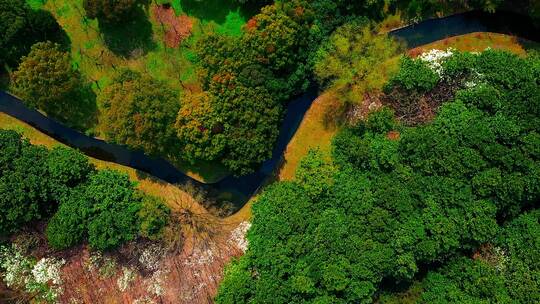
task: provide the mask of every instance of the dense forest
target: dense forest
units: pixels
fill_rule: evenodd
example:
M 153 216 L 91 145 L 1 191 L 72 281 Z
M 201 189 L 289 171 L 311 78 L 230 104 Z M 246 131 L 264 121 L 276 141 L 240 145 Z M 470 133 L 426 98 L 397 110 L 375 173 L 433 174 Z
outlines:
M 0 217 L 0 228 L 3 236 L 16 231 L 24 225 L 39 220 L 46 220 L 50 217 L 46 232 L 49 243 L 53 248 L 64 249 L 77 245 L 87 240 L 90 247 L 100 250 L 112 249 L 125 242 L 141 235 L 156 239 L 167 222 L 168 209 L 158 198 L 149 196 L 137 191 L 127 175 L 111 170 L 97 170 L 88 161 L 87 157 L 79 152 L 68 148 L 58 147 L 51 150 L 31 144 L 14 131 L 0 130 L 1 169 L 0 182 L 0 204 L 4 212 Z
M 166 159 L 181 170 L 207 181 L 253 173 L 271 156 L 290 101 L 309 90 L 336 97 L 323 123 L 336 125 L 329 150 L 311 149 L 301 161 L 292 180 L 270 179 L 244 209 L 246 241 L 239 237 L 245 253 L 225 266 L 221 281 L 221 267 L 211 275 L 216 303 L 540 303 L 540 145 L 540 52 L 530 49 L 519 55 L 491 48 L 470 52 L 453 49 L 407 52 L 407 45 L 384 34 L 388 29 L 458 12 L 512 10 L 540 25 L 540 2 L 535 0 L 506 1 L 502 0 L 386 0 L 364 1 L 334 0 L 258 0 L 202 1 L 152 0 L 0 0 L 0 88 L 21 99 L 25 105 L 85 134 Z M 31 143 L 21 128 L 9 126 L 9 130 L 0 129 L 0 271 L 7 287 L 27 294 L 33 301 L 53 303 L 61 296 L 61 269 L 65 262 L 54 257 L 72 257 L 82 250 L 111 256 L 129 243 L 153 249 L 156 244 L 176 243 L 167 255 L 184 254 L 183 231 L 188 230 L 210 248 L 208 237 L 231 223 L 201 211 L 216 207 L 206 193 L 189 185 L 173 185 L 200 206 L 200 221 L 218 223 L 224 227 L 210 229 L 194 222 L 195 212 L 182 205 L 180 214 L 168 192 L 146 193 L 122 170 L 98 169 L 85 154 L 64 146 L 47 147 Z M 38 232 L 50 257 L 32 255 L 28 249 L 35 242 L 24 233 L 31 229 Z M 162 270 L 157 268 L 138 273 L 149 278 Z M 151 300 L 162 301 L 163 291 L 157 290 Z M 125 280 L 134 280 L 124 267 L 121 272 Z M 202 276 L 198 270 L 184 276 Z M 212 259 L 204 257 L 198 266 Z
M 531 222 L 530 258 L 514 245 L 523 243 L 520 233 L 504 233 L 502 227 L 537 204 L 540 194 L 540 112 L 539 57 L 521 58 L 501 51 L 485 51 L 480 54 L 462 53 L 443 54 L 431 60 L 403 58 L 399 72 L 385 85 L 385 94 L 394 108 L 383 108 L 353 126 L 342 129 L 333 142 L 332 163 L 313 150 L 303 161 L 293 182 L 280 182 L 269 187 L 253 205 L 253 224 L 248 234 L 249 248 L 245 255 L 229 267 L 217 298 L 217 303 L 304 303 L 370 303 L 377 294 L 383 281 L 409 282 L 427 265 L 450 263 L 439 271 L 427 276 L 422 300 L 427 303 L 480 298 L 504 302 L 503 297 L 517 299 L 519 303 L 535 303 L 538 292 L 538 212 L 532 212 L 520 220 Z M 472 261 L 467 257 L 483 244 L 498 246 L 511 262 L 526 268 L 508 268 L 519 280 L 501 281 L 497 270 L 505 261 L 492 261 L 492 266 Z M 487 285 L 498 284 L 487 294 L 473 290 L 481 287 L 473 282 L 458 294 L 448 288 L 460 289 L 466 276 L 482 275 Z M 426 113 L 411 113 L 411 109 L 422 109 L 421 104 L 427 102 L 437 114 L 431 121 L 422 123 Z M 479 273 L 478 267 L 490 267 L 491 275 Z M 434 97 L 449 96 L 448 100 L 429 100 Z M 393 115 L 399 115 L 407 119 L 396 121 Z

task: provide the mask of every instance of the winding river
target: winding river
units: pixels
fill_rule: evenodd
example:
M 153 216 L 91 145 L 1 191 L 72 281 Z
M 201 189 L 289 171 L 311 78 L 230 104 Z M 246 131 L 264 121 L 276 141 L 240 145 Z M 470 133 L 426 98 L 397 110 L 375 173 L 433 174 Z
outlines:
M 139 151 L 133 151 L 124 146 L 110 143 L 85 135 L 43 115 L 38 111 L 28 108 L 17 98 L 5 92 L 0 91 L 0 111 L 29 124 L 59 141 L 80 150 L 89 156 L 131 167 L 138 170 L 143 171 L 173 184 L 190 182 L 198 186 L 202 187 L 220 197 L 233 197 L 232 201 L 238 209 L 242 207 L 249 199 L 273 173 L 279 164 L 287 145 L 294 135 L 306 112 L 317 95 L 316 89 L 312 89 L 289 103 L 285 117 L 281 126 L 279 136 L 272 153 L 272 158 L 264 162 L 256 172 L 242 177 L 229 176 L 216 183 L 210 184 L 204 184 L 188 176 L 177 169 L 164 159 L 150 157 Z M 535 29 L 530 18 L 512 13 L 505 12 L 489 13 L 474 11 L 436 19 L 431 19 L 390 31 L 389 35 L 405 42 L 409 48 L 412 48 L 442 39 L 453 36 L 476 32 L 490 32 L 514 35 L 532 41 L 540 41 L 540 31 Z

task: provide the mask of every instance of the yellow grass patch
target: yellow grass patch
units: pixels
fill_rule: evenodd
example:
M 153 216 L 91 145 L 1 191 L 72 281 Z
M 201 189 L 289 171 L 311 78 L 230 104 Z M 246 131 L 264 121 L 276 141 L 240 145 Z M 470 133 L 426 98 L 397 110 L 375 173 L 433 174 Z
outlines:
M 482 51 L 488 48 L 503 50 L 506 50 L 519 55 L 526 55 L 526 51 L 531 48 L 537 48 L 539 45 L 532 42 L 523 41 L 514 36 L 502 34 L 483 32 L 477 32 L 464 35 L 456 36 L 437 41 L 426 45 L 409 50 L 409 54 L 414 57 L 427 50 L 436 49 L 445 50 L 451 47 L 461 51 Z
M 324 153 L 330 155 L 331 140 L 338 128 L 333 123 L 328 121 L 328 113 L 330 113 L 338 107 L 340 102 L 332 92 L 325 92 L 314 101 L 305 115 L 303 120 L 292 140 L 290 141 L 284 154 L 284 162 L 279 170 L 279 180 L 289 180 L 293 179 L 297 167 L 302 158 L 307 154 L 310 149 L 318 148 Z

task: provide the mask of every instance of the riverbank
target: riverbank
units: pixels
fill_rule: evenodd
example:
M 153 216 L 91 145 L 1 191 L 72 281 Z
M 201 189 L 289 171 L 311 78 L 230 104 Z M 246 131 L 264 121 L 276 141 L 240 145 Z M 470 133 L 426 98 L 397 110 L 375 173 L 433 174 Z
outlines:
M 181 303 L 210 303 L 220 281 L 223 267 L 232 258 L 242 253 L 232 239 L 232 233 L 245 221 L 249 219 L 251 204 L 255 201 L 254 197 L 234 215 L 224 219 L 219 219 L 210 215 L 201 205 L 192 200 L 185 191 L 168 183 L 131 168 L 100 160 L 91 159 L 100 168 L 114 168 L 128 173 L 132 179 L 139 182 L 139 186 L 143 191 L 163 197 L 173 210 L 178 210 L 188 204 L 211 229 L 202 232 L 194 230 L 180 252 L 167 257 L 163 261 L 162 268 L 168 272 L 157 278 L 168 283 L 162 297 L 168 302 Z M 69 259 L 65 271 L 67 292 L 62 302 L 68 302 L 75 298 L 86 303 L 98 302 L 105 299 L 112 302 L 132 302 L 140 298 L 146 292 L 145 285 L 149 278 L 140 278 L 129 293 L 120 292 L 117 287 L 116 280 L 120 274 L 116 273 L 112 278 L 103 279 L 95 273 L 88 273 L 84 268 L 84 261 L 89 260 L 89 253 L 84 247 Z M 318 146 L 329 151 L 331 139 L 338 128 L 327 126 L 327 113 L 335 107 L 335 99 L 331 98 L 331 92 L 327 92 L 316 100 L 304 117 L 297 132 L 287 146 L 285 156 L 285 162 L 282 168 L 283 179 L 292 179 L 298 163 L 308 150 Z M 60 143 L 30 126 L 2 113 L 0 117 L 0 128 L 15 129 L 26 135 L 33 143 L 46 145 L 50 147 Z M 456 38 L 454 42 L 436 42 L 431 46 L 424 46 L 423 50 L 440 46 L 457 48 L 472 47 L 468 40 Z M 492 38 L 488 40 L 498 41 L 496 47 L 514 51 L 527 48 L 520 44 L 518 40 L 503 39 L 504 43 Z M 476 44 L 480 51 L 487 46 L 481 41 L 490 35 L 480 35 L 476 37 L 480 40 Z M 468 34 L 472 36 L 472 42 L 475 38 L 474 34 Z
M 283 163 L 278 172 L 279 180 L 290 180 L 294 178 L 294 173 L 301 159 L 307 154 L 310 149 L 319 149 L 326 154 L 330 153 L 332 136 L 339 130 L 339 126 L 328 120 L 339 105 L 335 105 L 337 101 L 335 95 L 332 91 L 325 91 L 314 101 L 311 107 L 306 113 L 302 122 L 295 135 L 285 150 Z M 453 48 L 462 51 L 481 51 L 487 48 L 505 50 L 524 57 L 529 50 L 540 50 L 540 43 L 524 40 L 514 36 L 502 34 L 486 32 L 477 32 L 468 34 L 451 37 L 440 40 L 418 47 L 409 50 L 408 54 L 412 56 L 416 56 L 426 51 L 433 49 L 445 50 L 449 48 Z M 359 105 L 359 108 L 365 108 L 367 105 Z
M 181 248 L 159 258 L 160 270 L 151 274 L 136 276 L 127 292 L 117 288 L 117 281 L 122 275 L 122 268 L 115 262 L 113 272 L 110 276 L 104 277 L 99 269 L 89 270 L 87 266 L 95 255 L 84 245 L 60 254 L 65 258 L 66 264 L 62 269 L 63 287 L 65 291 L 61 297 L 60 302 L 67 303 L 101 303 L 106 299 L 111 303 L 132 303 L 137 300 L 144 299 L 148 293 L 147 288 L 156 281 L 167 282 L 167 284 L 161 284 L 163 291 L 162 299 L 170 303 L 210 303 L 217 290 L 224 266 L 233 258 L 242 254 L 238 239 L 238 227 L 249 219 L 250 214 L 249 205 L 231 217 L 221 219 L 211 214 L 187 192 L 176 186 L 129 167 L 89 157 L 90 162 L 100 169 L 108 168 L 127 173 L 132 181 L 136 182 L 138 188 L 147 193 L 163 198 L 172 211 L 179 215 L 189 210 L 196 225 L 181 223 Z M 33 144 L 45 146 L 49 148 L 63 144 L 27 124 L 4 113 L 0 113 L 0 129 L 11 129 L 23 134 Z M 115 253 L 108 253 L 109 257 L 116 261 Z

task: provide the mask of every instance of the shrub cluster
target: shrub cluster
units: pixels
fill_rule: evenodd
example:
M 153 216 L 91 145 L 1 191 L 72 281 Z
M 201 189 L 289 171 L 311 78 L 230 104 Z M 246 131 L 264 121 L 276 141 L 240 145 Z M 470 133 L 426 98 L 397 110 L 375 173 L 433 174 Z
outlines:
M 14 131 L 0 130 L 0 208 L 4 211 L 0 216 L 0 235 L 9 235 L 24 225 L 37 220 L 46 219 L 52 215 L 46 230 L 47 237 L 50 245 L 57 249 L 65 249 L 88 240 L 90 247 L 100 250 L 112 249 L 125 242 L 133 239 L 139 235 L 150 238 L 157 238 L 168 221 L 169 211 L 159 199 L 145 195 L 137 190 L 126 174 L 111 170 L 96 170 L 84 155 L 74 150 L 63 147 L 56 147 L 49 151 L 45 147 L 32 145 L 19 134 Z

